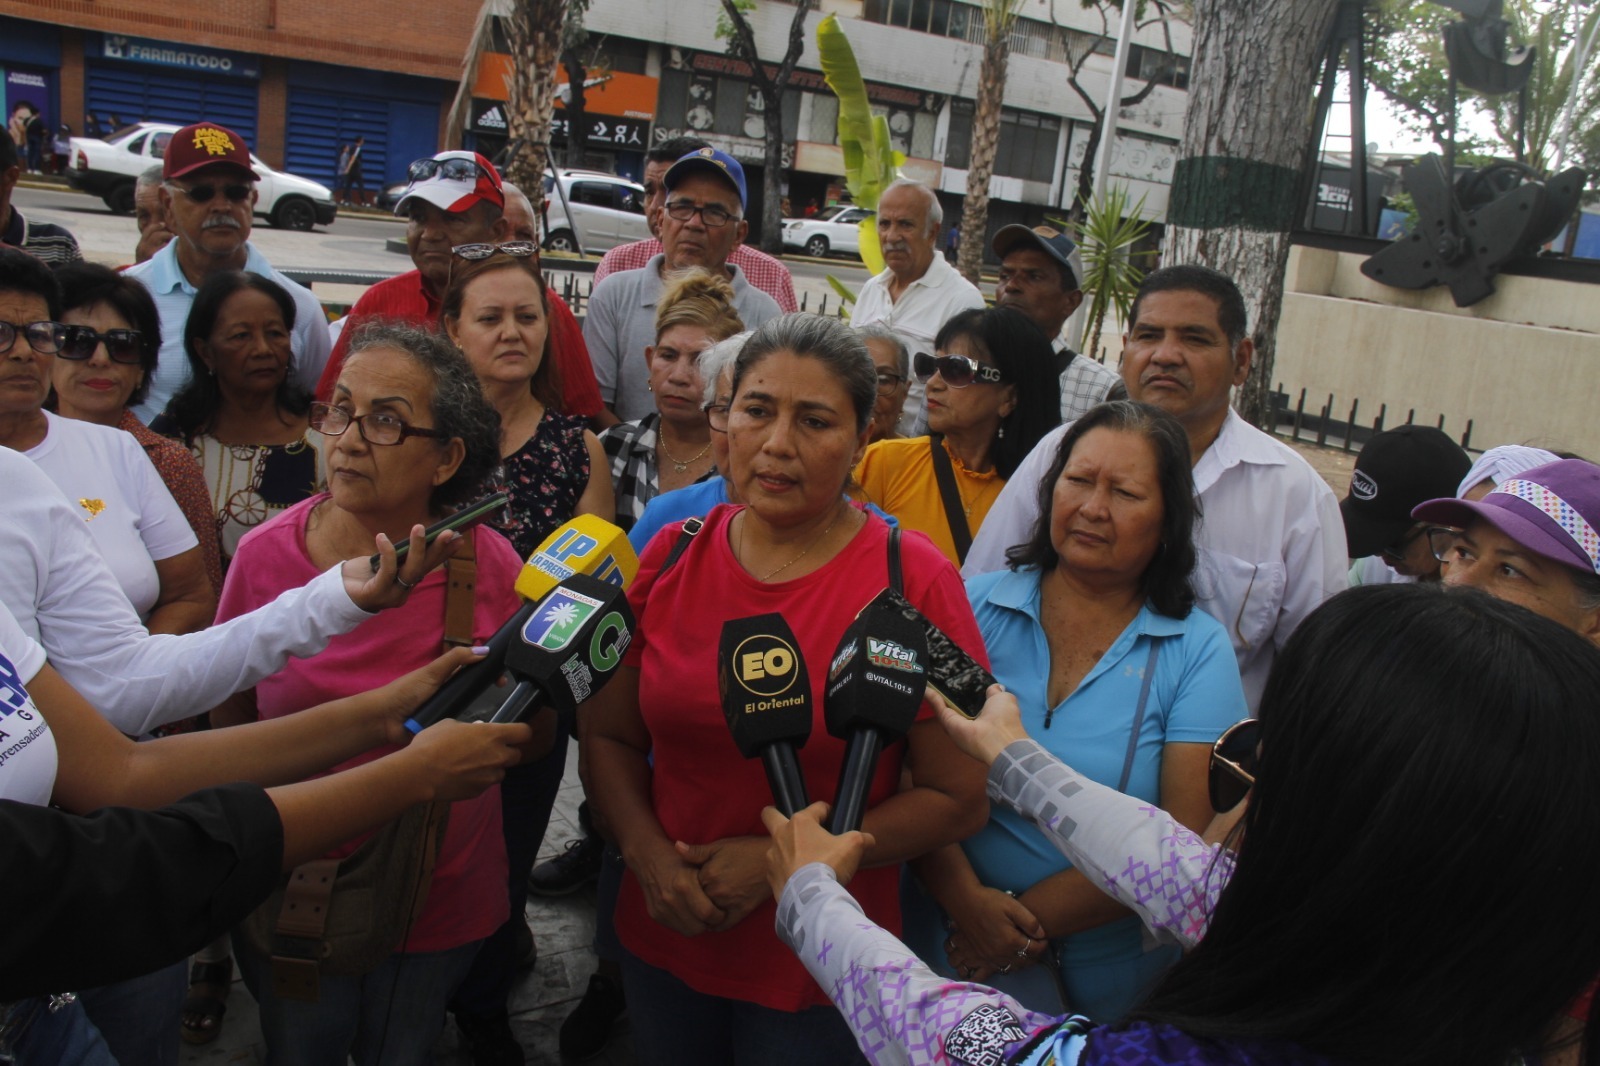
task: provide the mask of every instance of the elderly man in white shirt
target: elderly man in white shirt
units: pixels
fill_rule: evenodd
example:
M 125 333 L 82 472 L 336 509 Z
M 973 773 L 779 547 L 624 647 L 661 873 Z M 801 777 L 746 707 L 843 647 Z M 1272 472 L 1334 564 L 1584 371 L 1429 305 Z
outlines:
M 852 328 L 881 323 L 897 334 L 912 353 L 934 354 L 933 340 L 944 323 L 961 311 L 985 307 L 982 293 L 936 253 L 937 238 L 943 211 L 933 191 L 918 182 L 903 179 L 892 182 L 880 197 L 876 216 L 879 239 L 887 268 L 865 282 L 855 302 L 850 322 Z M 902 436 L 914 436 L 926 431 L 924 383 L 913 381 L 898 426 Z
M 1232 280 L 1210 268 L 1177 265 L 1147 276 L 1132 307 L 1121 372 L 1131 399 L 1161 407 L 1185 425 L 1190 441 L 1194 480 L 1203 513 L 1194 533 L 1199 559 L 1193 578 L 1198 606 L 1223 623 L 1234 646 L 1250 707 L 1256 707 L 1276 652 L 1306 615 L 1344 586 L 1347 561 L 1343 526 L 1334 493 L 1295 451 L 1245 422 L 1229 405 L 1230 391 L 1248 375 L 1254 346 L 1246 334 L 1244 302 Z M 962 570 L 967 578 L 1003 567 L 1007 548 L 1027 539 L 1039 517 L 1039 484 L 1065 434 L 1065 427 L 1047 434 L 1018 468 L 985 519 Z

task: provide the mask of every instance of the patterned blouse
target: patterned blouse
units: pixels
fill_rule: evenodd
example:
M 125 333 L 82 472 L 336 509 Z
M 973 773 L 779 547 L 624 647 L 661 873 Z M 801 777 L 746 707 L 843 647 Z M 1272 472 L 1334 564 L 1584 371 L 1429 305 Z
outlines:
M 212 503 L 203 474 L 193 455 L 179 443 L 148 428 L 126 407 L 117 426 L 134 436 L 144 450 L 197 536 L 206 573 L 214 594 L 221 595 L 222 569 Z
M 572 517 L 590 479 L 590 455 L 584 437 L 586 422 L 582 417 L 546 410 L 534 434 L 520 449 L 502 462 L 502 484 L 512 494 L 512 500 L 489 524 L 508 538 L 520 556 L 527 559 L 550 532 Z
M 659 493 L 656 447 L 660 415 L 652 412 L 643 418 L 609 427 L 600 433 L 599 440 L 608 458 L 615 497 L 616 524 L 625 531 L 629 531 L 642 514 L 646 504 Z

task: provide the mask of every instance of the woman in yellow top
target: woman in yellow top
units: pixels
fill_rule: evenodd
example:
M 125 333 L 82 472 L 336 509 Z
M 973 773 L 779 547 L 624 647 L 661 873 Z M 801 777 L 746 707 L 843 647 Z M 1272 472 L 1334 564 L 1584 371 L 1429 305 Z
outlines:
M 947 321 L 935 338 L 937 357 L 918 352 L 913 358 L 913 372 L 925 383 L 929 435 L 870 444 L 854 473 L 862 495 L 907 527 L 926 534 L 949 559 L 961 566 L 972 540 L 1007 479 L 1041 438 L 1059 423 L 1059 381 L 1049 340 L 1027 317 L 1007 307 L 964 311 Z

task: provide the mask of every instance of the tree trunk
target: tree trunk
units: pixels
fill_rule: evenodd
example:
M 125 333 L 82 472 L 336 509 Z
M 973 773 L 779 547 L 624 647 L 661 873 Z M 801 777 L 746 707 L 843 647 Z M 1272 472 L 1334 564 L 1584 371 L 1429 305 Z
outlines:
M 775 257 L 783 253 L 782 235 L 781 184 L 783 173 L 783 139 L 781 93 L 766 102 L 763 118 L 766 142 L 764 148 L 763 199 L 759 248 Z
M 1192 61 L 1184 139 L 1172 186 L 1165 264 L 1200 263 L 1231 275 L 1243 293 L 1255 349 L 1254 366 L 1234 402 L 1241 415 L 1260 426 L 1266 421 L 1291 228 L 1302 206 L 1297 197 L 1314 139 L 1312 124 L 1319 55 L 1336 7 L 1336 0 L 1199 0 L 1194 6 Z
M 561 33 L 567 0 L 516 0 L 511 12 L 509 31 L 513 62 L 513 72 L 507 106 L 508 143 L 516 148 L 508 160 L 505 177 L 532 195 L 539 189 L 548 159 L 550 135 L 557 83 L 556 68 L 559 56 Z
M 568 77 L 569 96 L 564 110 L 568 121 L 567 144 L 565 158 L 567 168 L 583 168 L 587 147 L 586 94 L 587 68 L 577 48 L 567 48 L 562 55 L 562 65 Z
M 990 182 L 997 154 L 1004 86 L 1009 53 L 1013 0 L 990 0 L 990 6 L 1002 9 L 988 13 L 990 24 L 981 67 L 979 86 L 973 122 L 967 188 L 961 217 L 957 270 L 972 283 L 981 287 L 981 268 L 985 245 Z

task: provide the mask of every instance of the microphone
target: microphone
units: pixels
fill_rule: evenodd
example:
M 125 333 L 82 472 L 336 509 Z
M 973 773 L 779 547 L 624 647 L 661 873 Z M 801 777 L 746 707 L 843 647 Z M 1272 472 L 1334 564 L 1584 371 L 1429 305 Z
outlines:
M 504 670 L 507 652 L 544 598 L 562 581 L 576 574 L 588 574 L 621 588 L 633 579 L 638 567 L 637 556 L 622 529 L 593 515 L 579 515 L 553 530 L 528 558 L 514 586 L 525 602 L 488 642 L 489 651 L 486 658 L 457 672 L 404 723 L 412 734 L 443 719 L 457 717 L 497 680 Z
M 831 662 L 823 703 L 827 732 L 847 742 L 828 829 L 836 835 L 860 828 L 881 748 L 905 735 L 915 721 L 925 695 L 928 647 L 923 627 L 876 598 L 862 609 L 844 635 Z
M 624 590 L 618 585 L 581 573 L 565 579 L 541 600 L 507 651 L 505 667 L 516 679 L 516 686 L 488 720 L 493 723 L 521 722 L 544 705 L 570 712 L 608 682 L 620 664 L 631 639 L 634 620 Z
M 724 715 L 737 748 L 745 759 L 761 758 L 777 808 L 788 817 L 807 806 L 809 801 L 795 750 L 808 740 L 812 725 L 810 682 L 792 630 L 779 614 L 771 613 L 726 621 L 721 630 L 718 659 L 718 681 Z

